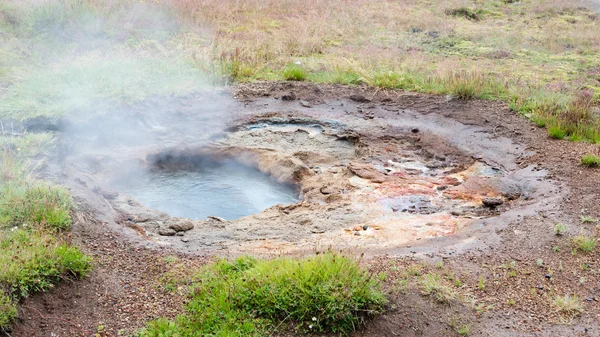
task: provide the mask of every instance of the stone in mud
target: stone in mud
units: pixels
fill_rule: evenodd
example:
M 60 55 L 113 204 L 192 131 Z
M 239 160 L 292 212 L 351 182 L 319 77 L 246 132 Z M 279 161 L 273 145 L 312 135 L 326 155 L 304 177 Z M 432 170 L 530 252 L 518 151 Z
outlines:
M 119 196 L 119 192 L 109 191 L 103 189 L 98 186 L 97 186 L 92 189 L 92 190 L 102 196 L 106 199 L 112 200 L 118 197 Z
M 162 228 L 157 232 L 162 236 L 175 236 L 177 232 L 174 230 L 170 228 Z
M 299 102 L 299 104 L 303 107 L 310 108 L 313 106 L 310 103 L 310 102 L 302 100 L 302 101 Z
M 371 181 L 376 183 L 380 183 L 386 181 L 387 177 L 376 169 L 370 164 L 350 163 L 347 167 L 351 172 L 360 177 Z
M 325 195 L 335 194 L 339 194 L 341 191 L 342 190 L 338 187 L 330 186 L 324 186 L 320 188 L 320 192 Z
M 215 216 L 208 216 L 207 219 L 210 220 L 215 220 L 215 221 L 224 223 L 229 222 L 229 221 L 223 218 Z
M 485 197 L 487 198 L 483 198 L 482 201 L 483 205 L 489 208 L 494 208 L 503 204 L 504 202 L 501 198 L 495 197 Z
M 363 95 L 359 94 L 354 94 L 349 97 L 349 98 L 353 101 L 361 103 L 366 103 L 371 101 Z
M 289 92 L 291 93 L 282 96 L 281 99 L 285 101 L 292 101 L 296 99 L 296 96 L 294 92 Z
M 190 221 L 180 221 L 182 220 L 171 223 L 169 226 L 169 228 L 174 230 L 178 232 L 188 231 L 194 228 L 194 224 Z

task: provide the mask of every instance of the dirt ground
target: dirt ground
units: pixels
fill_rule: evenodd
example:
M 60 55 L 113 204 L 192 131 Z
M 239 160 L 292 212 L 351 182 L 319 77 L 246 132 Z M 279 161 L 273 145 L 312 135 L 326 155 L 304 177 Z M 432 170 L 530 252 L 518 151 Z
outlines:
M 47 177 L 69 186 L 78 205 L 71 239 L 94 258 L 95 269 L 85 280 L 61 285 L 49 293 L 36 295 L 22 303 L 19 321 L 9 336 L 125 336 L 156 317 L 173 317 L 185 302 L 185 288 L 166 289 L 163 275 L 201 265 L 217 256 L 233 256 L 244 252 L 264 256 L 311 252 L 332 248 L 365 255 L 361 261 L 373 271 L 386 273 L 384 284 L 391 294 L 389 311 L 365 325 L 355 336 L 456 336 L 460 327 L 467 327 L 471 336 L 599 336 L 599 252 L 574 254 L 570 237 L 583 233 L 597 235 L 596 223 L 582 223 L 580 214 L 598 218 L 600 170 L 584 168 L 579 163 L 584 154 L 597 151 L 593 145 L 548 139 L 546 130 L 537 128 L 499 102 L 463 101 L 450 98 L 357 87 L 280 82 L 241 84 L 228 91 L 221 91 L 202 96 L 154 98 L 137 106 L 114 110 L 114 118 L 122 120 L 123 133 L 106 134 L 102 121 L 107 115 L 94 115 L 85 121 L 64 121 L 60 128 L 64 134 L 63 152 L 56 162 L 47 166 Z M 295 207 L 273 207 L 262 213 L 224 224 L 199 220 L 183 237 L 158 235 L 160 228 L 174 220 L 137 204 L 102 184 L 119 168 L 135 169 L 150 163 L 147 156 L 165 153 L 184 141 L 188 145 L 183 152 L 204 155 L 208 144 L 213 145 L 208 152 L 242 159 L 281 180 L 295 183 L 301 188 L 303 201 Z M 428 272 L 439 273 L 447 283 L 460 279 L 459 298 L 442 304 L 419 292 L 419 278 Z M 552 302 L 556 295 L 574 295 L 580 296 L 585 310 L 578 318 L 560 314 Z M 411 201 L 406 211 L 378 200 L 406 196 L 429 195 L 428 202 Z M 553 228 L 559 222 L 569 226 L 568 234 L 556 237 Z M 289 138 L 301 148 L 285 153 L 286 146 L 276 144 Z M 500 205 L 487 208 L 481 204 L 485 198 L 494 198 Z M 212 132 L 193 132 L 194 125 L 201 125 Z M 265 123 L 267 131 L 247 127 Z M 316 125 L 321 131 L 312 135 L 309 126 Z M 185 116 L 169 123 L 172 113 Z M 272 127 L 295 125 L 290 131 Z M 302 160 L 318 165 L 302 165 Z

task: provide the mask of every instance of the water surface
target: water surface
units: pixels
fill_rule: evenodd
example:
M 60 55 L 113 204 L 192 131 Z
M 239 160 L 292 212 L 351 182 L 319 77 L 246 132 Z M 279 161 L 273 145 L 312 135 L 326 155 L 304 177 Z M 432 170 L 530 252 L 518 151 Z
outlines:
M 257 213 L 276 204 L 292 204 L 299 201 L 298 193 L 293 186 L 279 183 L 257 170 L 233 163 L 210 165 L 206 167 L 200 167 L 192 171 L 165 171 L 147 172 L 138 176 L 131 177 L 115 182 L 114 188 L 121 192 L 129 195 L 147 207 L 165 212 L 174 217 L 182 217 L 194 219 L 203 219 L 209 216 L 216 216 L 231 220 Z

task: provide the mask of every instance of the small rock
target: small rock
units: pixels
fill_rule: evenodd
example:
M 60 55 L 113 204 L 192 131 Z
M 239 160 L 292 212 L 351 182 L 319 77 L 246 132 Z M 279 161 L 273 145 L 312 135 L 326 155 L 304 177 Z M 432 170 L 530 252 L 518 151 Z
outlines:
M 363 95 L 361 94 L 354 94 L 349 97 L 352 101 L 353 101 L 361 103 L 366 103 L 371 101 Z
M 185 243 L 189 242 L 190 241 L 189 238 L 184 238 L 186 237 L 182 238 L 181 237 L 181 241 Z
M 326 232 L 327 231 L 323 228 L 319 226 L 314 226 L 310 231 L 311 233 L 316 234 L 321 234 Z
M 307 101 L 302 100 L 302 101 L 299 102 L 299 104 L 303 107 L 310 108 L 313 106 Z
M 170 228 L 162 228 L 157 232 L 162 236 L 172 236 L 176 235 L 177 232 L 174 230 Z
M 504 202 L 501 198 L 495 197 L 485 197 L 487 198 L 483 198 L 482 202 L 484 206 L 491 208 L 494 208 L 503 204 Z
M 292 101 L 296 99 L 296 96 L 294 92 L 290 92 L 289 94 L 285 95 L 284 95 L 280 98 L 285 101 Z
M 229 221 L 225 219 L 220 217 L 214 216 L 208 216 L 207 219 L 212 220 L 214 220 L 220 222 L 227 222 Z
M 178 232 L 184 231 L 188 231 L 194 228 L 194 224 L 190 221 L 178 221 L 180 222 L 175 222 L 170 224 L 169 227 L 170 228 Z
M 183 236 L 186 234 L 183 232 L 177 232 L 176 235 L 179 236 Z
M 362 228 L 364 230 L 366 230 L 370 227 L 367 225 L 363 225 Z
M 546 274 L 545 277 L 547 279 L 551 279 L 552 277 L 552 275 L 550 274 Z
M 410 131 L 413 133 L 417 133 L 421 131 L 417 128 L 414 128 Z

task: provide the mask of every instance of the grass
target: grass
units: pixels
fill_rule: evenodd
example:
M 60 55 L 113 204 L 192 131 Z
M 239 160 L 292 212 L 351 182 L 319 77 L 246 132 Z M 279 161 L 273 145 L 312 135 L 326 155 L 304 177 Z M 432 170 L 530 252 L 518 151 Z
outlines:
M 0 38 L 2 60 L 0 66 L 0 116 L 23 119 L 38 115 L 60 118 L 66 114 L 84 114 L 99 102 L 112 101 L 131 103 L 153 95 L 183 94 L 204 88 L 207 84 L 262 80 L 287 80 L 345 84 L 366 84 L 380 87 L 454 96 L 460 99 L 498 99 L 507 102 L 513 110 L 525 114 L 538 125 L 551 127 L 552 137 L 600 143 L 600 120 L 591 112 L 600 97 L 600 86 L 596 80 L 600 70 L 599 16 L 589 3 L 567 3 L 558 0 L 509 2 L 502 0 L 467 3 L 463 0 L 452 0 L 439 4 L 423 0 L 400 2 L 292 0 L 243 0 L 234 2 L 174 0 L 167 2 L 68 0 L 58 2 L 10 0 L 1 6 L 0 25 L 7 33 Z
M 70 228 L 71 222 L 71 218 L 69 213 L 71 208 L 71 199 L 68 193 L 64 188 L 53 185 L 49 183 L 28 180 L 26 181 L 13 181 L 6 183 L 0 185 L 0 225 L 5 227 L 26 224 L 38 224 L 49 229 L 62 230 L 66 230 Z
M 600 167 L 600 156 L 591 154 L 586 154 L 581 160 L 581 164 L 588 167 Z
M 49 139 L 44 137 L 34 136 L 19 140 L 11 151 L 5 150 L 0 158 L 0 325 L 0 331 L 6 330 L 17 316 L 16 306 L 20 300 L 35 292 L 48 290 L 56 283 L 68 278 L 80 278 L 86 275 L 91 267 L 90 260 L 79 249 L 68 244 L 63 238 L 62 232 L 69 229 L 71 224 L 71 198 L 64 188 L 36 180 L 31 175 L 30 165 L 23 162 L 31 155 L 36 155 L 39 149 L 48 149 L 47 144 L 38 147 L 36 140 Z
M 448 286 L 443 283 L 441 278 L 439 275 L 432 273 L 428 273 L 421 278 L 420 287 L 423 294 L 433 296 L 435 300 L 441 303 L 450 303 L 457 298 L 457 294 L 455 290 Z
M 587 236 L 582 234 L 577 236 L 572 239 L 573 245 L 575 246 L 574 249 L 575 252 L 580 251 L 584 251 L 582 252 L 588 253 L 592 252 L 595 248 L 597 243 L 597 239 L 593 237 Z
M 233 261 L 222 260 L 203 269 L 191 289 L 190 301 L 186 306 L 186 313 L 173 320 L 159 319 L 150 323 L 140 334 L 144 337 L 213 335 L 218 336 L 261 336 L 280 327 L 293 328 L 300 331 L 326 333 L 346 333 L 356 330 L 368 317 L 383 311 L 386 300 L 376 277 L 361 268 L 354 259 L 331 253 L 302 259 L 280 258 L 272 260 L 258 260 L 248 257 L 239 258 Z
M 8 327 L 17 316 L 17 309 L 15 304 L 13 300 L 8 296 L 0 291 L 0 332 L 3 328 Z
M 554 229 L 555 235 L 560 236 L 561 236 L 568 232 L 568 226 L 564 224 L 560 223 L 557 223 L 554 227 Z
M 296 81 L 303 81 L 307 79 L 308 75 L 306 71 L 299 65 L 293 64 L 295 65 L 290 65 L 285 68 L 283 72 L 283 79 L 287 80 Z
M 0 284 L 8 293 L 17 298 L 26 297 L 33 292 L 47 290 L 62 277 L 73 277 L 78 278 L 86 275 L 90 267 L 90 260 L 77 249 L 60 242 L 52 236 L 43 232 L 32 230 L 17 229 L 3 233 L 0 242 Z
M 559 312 L 565 315 L 570 316 L 576 316 L 581 314 L 584 310 L 584 308 L 580 298 L 576 294 L 572 296 L 567 295 L 563 296 L 555 296 L 553 303 Z

